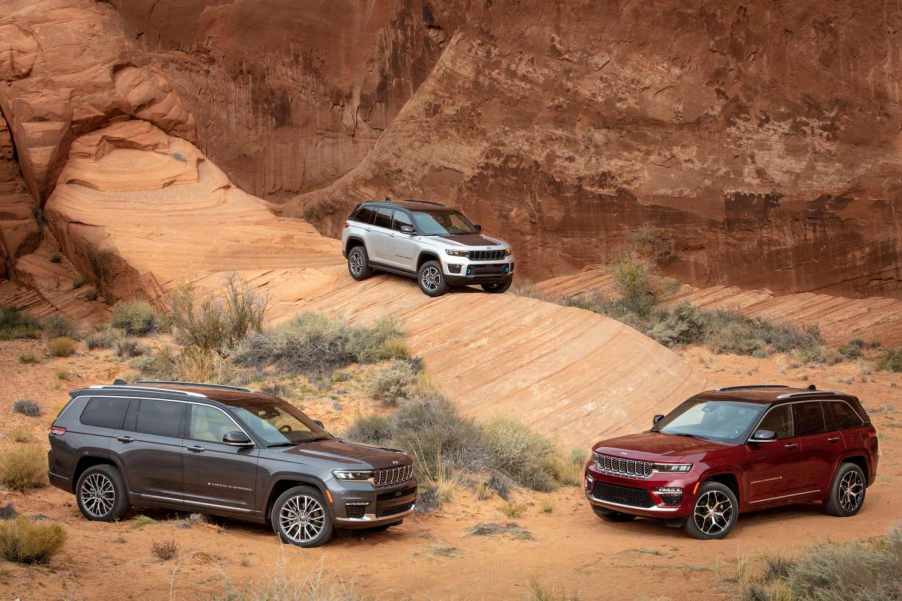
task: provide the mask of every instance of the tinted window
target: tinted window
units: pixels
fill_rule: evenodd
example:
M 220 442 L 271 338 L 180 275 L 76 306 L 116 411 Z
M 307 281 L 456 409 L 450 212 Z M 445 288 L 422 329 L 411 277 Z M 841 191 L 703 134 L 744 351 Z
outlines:
M 793 436 L 792 429 L 791 407 L 787 405 L 776 407 L 769 412 L 759 426 L 758 429 L 769 430 L 776 433 L 777 438 L 788 438 Z
M 136 424 L 136 430 L 142 433 L 172 437 L 180 437 L 181 421 L 186 407 L 184 403 L 143 399 L 138 410 Z
M 385 208 L 380 208 L 376 210 L 376 217 L 374 225 L 381 227 L 387 228 L 391 228 L 391 224 L 392 210 Z
M 351 220 L 369 224 L 372 224 L 374 220 L 375 212 L 374 210 L 368 207 L 361 207 L 352 215 Z
M 86 425 L 108 428 L 121 429 L 122 427 L 129 404 L 127 400 L 109 397 L 96 397 L 89 400 L 84 410 L 81 415 L 81 422 Z
M 403 211 L 395 210 L 393 216 L 392 228 L 397 231 L 401 231 L 401 227 L 405 225 L 413 227 L 412 221 L 408 214 Z
M 834 431 L 861 426 L 862 422 L 858 416 L 846 402 L 828 402 L 824 403 L 824 408 L 826 415 L 828 430 Z
M 207 406 L 193 405 L 191 409 L 191 417 L 189 427 L 189 439 L 210 442 L 222 442 L 224 435 L 229 432 L 238 430 L 237 426 L 219 409 Z
M 821 403 L 814 402 L 792 404 L 795 424 L 795 436 L 803 436 L 825 432 L 824 420 Z

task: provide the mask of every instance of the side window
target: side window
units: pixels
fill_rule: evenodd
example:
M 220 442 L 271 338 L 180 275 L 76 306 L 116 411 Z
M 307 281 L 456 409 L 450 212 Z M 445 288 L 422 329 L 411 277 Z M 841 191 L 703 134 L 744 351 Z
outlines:
M 769 430 L 775 432 L 777 438 L 789 438 L 793 436 L 791 406 L 787 405 L 782 405 L 771 409 L 759 425 L 759 429 Z
M 189 438 L 200 441 L 221 443 L 225 434 L 238 429 L 236 425 L 219 409 L 201 405 L 192 405 L 189 429 Z
M 805 402 L 792 404 L 795 427 L 795 436 L 803 436 L 821 433 L 825 431 L 825 425 L 821 402 Z
M 362 206 L 352 215 L 351 220 L 369 224 L 372 224 L 374 220 L 375 212 L 374 210 L 366 206 Z
M 385 228 L 390 229 L 391 227 L 392 210 L 387 208 L 378 208 L 376 211 L 376 217 L 374 225 Z
M 824 406 L 827 422 L 827 430 L 833 431 L 857 427 L 862 425 L 861 419 L 847 403 L 841 401 L 825 402 Z
M 393 214 L 392 229 L 397 231 L 401 231 L 402 226 L 406 225 L 413 227 L 412 221 L 408 214 L 403 211 L 395 210 Z
M 122 429 L 127 409 L 129 405 L 129 400 L 111 397 L 94 397 L 89 400 L 82 413 L 80 419 L 81 423 L 86 425 L 98 427 L 117 429 Z
M 182 420 L 187 406 L 185 403 L 158 400 L 142 399 L 137 413 L 136 430 L 141 433 L 171 437 L 180 437 Z

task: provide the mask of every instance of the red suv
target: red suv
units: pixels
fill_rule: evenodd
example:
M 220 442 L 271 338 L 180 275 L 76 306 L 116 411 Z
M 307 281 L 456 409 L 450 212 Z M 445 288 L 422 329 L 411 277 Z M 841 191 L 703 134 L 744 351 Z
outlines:
M 875 430 L 857 398 L 846 394 L 773 385 L 727 387 L 694 395 L 666 416 L 655 416 L 651 431 L 610 439 L 596 444 L 585 472 L 586 495 L 597 515 L 611 521 L 631 520 L 638 516 L 682 523 L 690 535 L 703 540 L 725 537 L 735 526 L 739 513 L 794 503 L 822 503 L 828 514 L 851 517 L 861 509 L 867 488 L 876 478 L 878 443 Z

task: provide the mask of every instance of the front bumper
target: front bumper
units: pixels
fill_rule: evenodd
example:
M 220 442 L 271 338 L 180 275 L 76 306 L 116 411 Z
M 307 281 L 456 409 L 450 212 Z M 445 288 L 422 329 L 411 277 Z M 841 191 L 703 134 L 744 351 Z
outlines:
M 398 485 L 380 488 L 375 488 L 367 482 L 343 482 L 337 486 L 329 487 L 333 499 L 333 508 L 336 526 L 343 528 L 368 528 L 398 522 L 414 512 L 417 495 L 417 483 L 414 478 Z
M 637 516 L 658 519 L 682 519 L 691 515 L 697 492 L 697 479 L 693 477 L 691 472 L 677 476 L 673 474 L 654 474 L 646 479 L 621 476 L 598 470 L 591 462 L 585 470 L 584 488 L 587 499 L 592 506 Z M 680 489 L 682 494 L 678 503 L 669 503 L 665 501 L 666 495 L 658 493 L 659 489 Z M 647 498 L 647 503 L 642 500 Z

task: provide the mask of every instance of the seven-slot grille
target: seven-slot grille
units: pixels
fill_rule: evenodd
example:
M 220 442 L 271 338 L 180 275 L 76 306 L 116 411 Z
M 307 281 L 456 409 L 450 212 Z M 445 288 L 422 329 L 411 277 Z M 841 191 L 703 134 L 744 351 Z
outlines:
M 505 250 L 474 250 L 469 252 L 469 259 L 476 261 L 500 260 L 505 258 Z
M 594 486 L 592 494 L 595 498 L 601 500 L 628 506 L 643 508 L 653 507 L 655 505 L 650 496 L 647 490 L 615 485 L 603 482 L 597 482 Z
M 380 469 L 375 472 L 374 483 L 375 487 L 384 487 L 398 484 L 405 482 L 413 477 L 413 465 L 406 465 L 396 467 Z
M 650 462 L 639 460 L 621 458 L 599 453 L 595 453 L 596 465 L 601 471 L 626 477 L 637 478 L 647 478 L 651 476 L 654 465 Z

